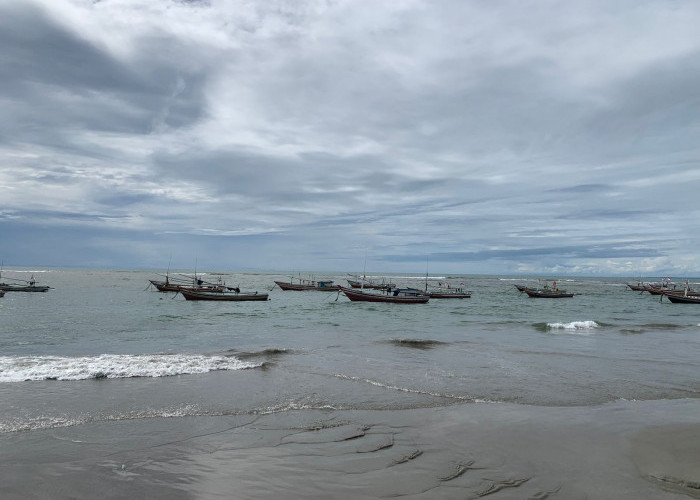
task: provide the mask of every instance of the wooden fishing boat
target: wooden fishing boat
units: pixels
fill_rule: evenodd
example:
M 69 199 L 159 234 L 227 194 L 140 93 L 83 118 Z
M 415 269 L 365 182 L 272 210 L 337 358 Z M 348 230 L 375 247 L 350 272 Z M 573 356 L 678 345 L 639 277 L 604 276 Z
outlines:
M 396 286 L 392 283 L 378 283 L 374 281 L 361 279 L 357 280 L 345 279 L 352 288 L 366 289 L 385 290 L 390 290 Z
M 527 285 L 522 285 L 514 284 L 514 285 L 518 290 L 520 292 L 525 292 L 526 289 L 528 289 Z
M 677 289 L 677 285 L 671 281 L 671 278 L 662 278 L 661 282 L 657 283 L 644 283 L 644 291 L 648 292 L 652 295 L 663 295 L 666 291 L 679 290 L 683 289 Z
M 225 285 L 208 284 L 180 285 L 165 281 L 165 282 L 154 280 L 149 280 L 157 289 L 158 291 L 165 292 L 177 292 L 183 290 L 200 291 L 217 292 L 232 291 L 236 289 Z
M 691 295 L 669 294 L 663 294 L 673 303 L 681 303 L 690 304 L 688 303 L 696 304 L 700 304 L 700 295 Z
M 551 289 L 548 285 L 544 285 L 541 289 L 534 289 L 526 288 L 523 290 L 529 297 L 534 298 L 569 298 L 574 296 L 574 293 L 569 293 L 564 290 L 557 289 L 555 280 Z
M 188 290 L 216 292 L 233 291 L 239 290 L 235 287 L 227 286 L 222 280 L 220 276 L 216 282 L 212 282 L 206 281 L 196 274 L 190 275 L 183 274 L 179 276 L 171 277 L 169 273 L 166 273 L 165 280 L 155 280 L 149 279 L 149 281 L 159 292 L 177 292 L 184 289 Z
M 290 282 L 275 281 L 275 284 L 285 291 L 291 290 L 294 291 L 327 291 L 331 292 L 338 291 L 340 287 L 333 284 L 334 282 L 330 280 L 319 280 L 319 281 L 303 279 L 299 279 L 298 283 L 293 282 L 294 278 L 291 278 Z
M 340 291 L 344 293 L 348 299 L 352 301 L 365 302 L 406 303 L 427 303 L 431 297 L 418 289 L 395 289 L 389 294 L 383 294 L 371 292 L 365 292 L 360 290 L 339 286 Z
M 627 285 L 631 290 L 636 291 L 644 291 L 646 290 L 646 286 L 643 282 L 639 282 L 636 284 L 637 285 L 628 283 Z
M 0 291 L 7 292 L 44 292 L 48 291 L 52 287 L 45 285 L 38 285 L 34 279 L 33 274 L 29 280 L 23 280 L 11 278 L 5 278 L 18 282 L 9 284 L 4 282 L 0 282 Z
M 165 281 L 153 280 L 148 281 L 154 286 L 155 286 L 158 291 L 165 292 L 176 292 L 183 286 L 170 283 L 167 277 Z
M 471 292 L 466 290 L 460 286 L 452 287 L 450 284 L 441 282 L 439 286 L 435 286 L 429 287 L 426 279 L 426 283 L 424 293 L 428 294 L 430 298 L 439 299 L 458 299 L 471 298 Z
M 211 291 L 180 289 L 179 292 L 184 296 L 186 300 L 195 301 L 264 301 L 268 300 L 268 294 L 255 292 L 253 293 L 240 293 L 228 291 L 221 291 L 219 292 Z

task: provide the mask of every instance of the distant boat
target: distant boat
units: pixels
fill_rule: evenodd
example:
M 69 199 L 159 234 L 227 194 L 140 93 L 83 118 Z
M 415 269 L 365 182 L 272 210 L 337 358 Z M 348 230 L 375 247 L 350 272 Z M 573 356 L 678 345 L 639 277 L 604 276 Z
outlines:
M 5 291 L 0 290 L 0 297 L 3 297 L 5 295 Z
M 652 295 L 662 295 L 667 291 L 676 290 L 676 284 L 671 281 L 671 278 L 662 278 L 661 282 L 657 283 L 646 283 L 644 286 L 644 290 L 648 292 Z
M 10 283 L 0 282 L 0 291 L 7 292 L 44 292 L 48 291 L 52 287 L 45 285 L 37 285 L 32 274 L 30 280 L 23 280 L 11 278 L 5 278 L 18 282 L 16 283 Z
M 449 284 L 441 283 L 436 287 L 429 288 L 427 280 L 426 279 L 425 291 L 424 293 L 428 294 L 430 298 L 437 299 L 458 299 L 471 298 L 471 292 L 465 290 L 461 287 L 453 287 Z
M 461 289 L 456 289 L 452 291 L 428 291 L 429 297 L 435 299 L 451 299 L 453 298 L 458 299 L 471 298 L 471 292 L 462 291 Z
M 208 291 L 189 289 L 182 288 L 184 289 L 177 290 L 189 301 L 264 301 L 268 300 L 268 294 L 264 293 L 259 294 L 258 292 L 250 293 L 238 293 L 234 291 Z
M 636 291 L 645 291 L 646 289 L 646 285 L 640 281 L 636 285 L 628 283 L 627 285 L 631 290 Z
M 534 289 L 526 288 L 523 290 L 529 297 L 534 298 L 569 298 L 574 296 L 574 293 L 569 293 L 564 290 L 557 289 L 556 282 L 553 282 L 553 289 L 546 285 L 540 289 Z
M 238 288 L 227 286 L 219 277 L 217 282 L 211 282 L 205 281 L 195 273 L 194 275 L 181 275 L 182 277 L 171 278 L 169 271 L 165 276 L 165 280 L 148 280 L 158 291 L 165 292 L 177 292 L 183 289 L 192 290 L 217 292 L 230 291 L 234 291 Z
M 377 290 L 390 290 L 396 286 L 396 285 L 390 282 L 385 282 L 383 281 L 380 283 L 374 280 L 369 280 L 363 277 L 357 276 L 355 280 L 349 279 L 345 279 L 352 288 L 376 289 Z
M 338 291 L 340 287 L 338 285 L 334 285 L 332 280 L 317 280 L 319 281 L 298 278 L 298 283 L 294 283 L 294 278 L 290 278 L 290 282 L 275 281 L 275 284 L 285 291 L 291 290 L 292 291 L 326 291 L 331 292 Z
M 390 294 L 383 294 L 371 292 L 365 292 L 360 290 L 339 286 L 340 291 L 344 293 L 349 300 L 361 302 L 409 303 L 427 303 L 431 297 L 423 291 L 411 288 L 403 289 L 397 288 Z

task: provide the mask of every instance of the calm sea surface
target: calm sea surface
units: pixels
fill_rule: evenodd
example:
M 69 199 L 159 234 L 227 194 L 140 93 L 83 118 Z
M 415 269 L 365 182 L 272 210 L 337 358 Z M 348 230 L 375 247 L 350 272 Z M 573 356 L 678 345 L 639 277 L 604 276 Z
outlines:
M 578 295 L 569 299 L 530 299 L 512 286 L 528 280 L 513 277 L 435 276 L 435 281 L 447 281 L 474 291 L 471 300 L 433 300 L 424 305 L 352 303 L 338 293 L 281 291 L 272 282 L 285 276 L 272 273 L 230 273 L 223 276 L 227 284 L 271 294 L 269 302 L 187 302 L 182 296 L 146 288 L 155 271 L 33 270 L 37 281 L 54 287 L 47 293 L 6 293 L 0 305 L 0 433 L 24 432 L 96 422 L 180 416 L 267 414 L 295 409 L 397 409 L 447 406 L 466 403 L 505 402 L 538 406 L 593 406 L 620 400 L 662 400 L 700 397 L 700 306 L 676 304 L 627 289 L 624 279 L 576 278 L 559 280 L 559 285 Z M 395 275 L 391 278 L 400 284 L 422 286 L 425 278 Z M 345 284 L 345 275 L 318 275 Z M 4 276 L 28 277 L 30 273 L 5 271 Z

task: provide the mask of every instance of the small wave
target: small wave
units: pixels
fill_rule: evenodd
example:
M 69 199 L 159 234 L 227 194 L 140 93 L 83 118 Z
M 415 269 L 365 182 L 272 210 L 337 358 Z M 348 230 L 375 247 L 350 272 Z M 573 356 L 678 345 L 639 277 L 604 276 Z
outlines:
M 440 341 L 425 339 L 427 340 L 419 339 L 391 339 L 385 342 L 398 346 L 414 348 L 419 349 L 430 349 L 446 343 Z
M 280 348 L 269 348 L 258 351 L 250 352 L 237 352 L 233 350 L 228 352 L 232 353 L 227 355 L 230 356 L 234 355 L 234 356 L 240 359 L 244 359 L 258 357 L 264 357 L 275 356 L 294 353 L 294 351 L 290 349 Z
M 335 374 L 334 376 L 340 379 L 349 381 L 366 383 L 374 386 L 396 391 L 430 396 L 470 402 L 478 402 L 474 398 L 458 395 L 443 393 L 432 392 L 423 390 L 400 387 L 369 379 L 341 374 Z
M 600 327 L 600 324 L 591 320 L 586 321 L 575 321 L 567 323 L 558 322 L 550 323 L 537 323 L 533 325 L 538 331 L 549 332 L 560 330 L 568 333 L 589 334 L 595 329 Z
M 0 422 L 0 433 L 24 432 L 28 431 L 64 428 L 94 423 L 144 419 L 167 418 L 173 418 L 191 416 L 202 416 L 221 415 L 221 413 L 215 413 L 204 411 L 195 405 L 186 405 L 174 408 L 148 409 L 140 411 L 102 415 L 54 416 L 42 416 L 25 419 L 7 419 Z
M 17 382 L 37 380 L 78 380 L 108 378 L 161 377 L 188 374 L 199 374 L 219 370 L 236 370 L 260 367 L 260 363 L 243 362 L 235 357 L 177 354 L 135 355 L 104 355 L 89 357 L 27 356 L 0 356 L 0 382 Z
M 641 334 L 645 332 L 645 330 L 640 328 L 627 328 L 619 330 L 621 331 L 619 332 L 623 334 L 628 334 L 632 335 L 637 334 Z
M 646 324 L 641 326 L 650 329 L 666 330 L 673 329 L 679 329 L 684 327 L 684 325 L 677 324 L 663 323 L 649 323 L 651 324 Z

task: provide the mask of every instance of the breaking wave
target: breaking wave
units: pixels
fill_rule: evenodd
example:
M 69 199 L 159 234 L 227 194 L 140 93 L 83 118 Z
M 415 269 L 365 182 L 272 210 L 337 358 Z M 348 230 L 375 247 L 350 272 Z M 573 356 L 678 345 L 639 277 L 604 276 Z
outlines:
M 537 330 L 552 333 L 559 331 L 566 333 L 574 333 L 586 335 L 593 333 L 593 331 L 601 326 L 599 323 L 591 320 L 585 321 L 576 321 L 565 323 L 561 322 L 545 323 L 537 323 L 533 325 Z
M 187 374 L 199 374 L 219 370 L 237 370 L 261 367 L 262 363 L 244 362 L 234 357 L 185 354 L 121 355 L 103 354 L 98 356 L 86 357 L 36 356 L 0 356 L 0 382 L 16 382 L 42 380 L 76 380 L 110 378 L 151 377 L 162 377 Z
M 575 330 L 584 329 L 591 329 L 598 328 L 600 325 L 594 321 L 589 320 L 587 321 L 577 321 L 566 323 L 547 323 L 548 328 L 553 329 L 564 329 L 569 330 L 571 329 Z
M 408 347 L 418 349 L 429 349 L 446 343 L 439 341 L 435 340 L 413 339 L 392 339 L 385 341 L 391 344 L 402 347 Z

